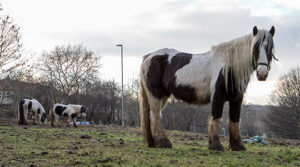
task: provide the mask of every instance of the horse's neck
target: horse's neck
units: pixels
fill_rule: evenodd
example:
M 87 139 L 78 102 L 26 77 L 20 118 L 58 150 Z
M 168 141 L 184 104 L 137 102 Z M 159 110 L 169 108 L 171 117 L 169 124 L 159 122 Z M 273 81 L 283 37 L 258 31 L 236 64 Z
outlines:
M 219 56 L 224 65 L 223 70 L 223 74 L 225 78 L 226 86 L 228 82 L 228 77 L 229 73 L 232 73 L 238 90 L 242 92 L 244 92 L 246 88 L 250 78 L 251 73 L 253 72 L 252 59 L 252 54 L 251 46 L 253 38 L 252 34 L 251 34 L 233 40 L 228 42 L 223 43 L 212 48 L 214 55 Z
M 252 56 L 250 55 L 252 54 L 248 51 L 251 50 L 251 46 L 253 38 L 252 34 L 251 34 L 240 37 L 227 42 L 222 43 L 218 45 L 212 47 L 212 51 L 218 53 L 223 53 L 222 55 L 231 55 L 234 53 L 238 54 L 236 55 L 241 55 L 246 56 L 245 54 L 247 53 L 247 56 Z M 226 53 L 227 51 L 227 54 Z

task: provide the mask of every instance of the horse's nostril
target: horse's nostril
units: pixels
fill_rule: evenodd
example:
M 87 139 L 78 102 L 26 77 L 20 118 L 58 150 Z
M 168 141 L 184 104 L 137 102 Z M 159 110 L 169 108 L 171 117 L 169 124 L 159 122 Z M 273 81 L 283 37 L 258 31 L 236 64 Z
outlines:
M 261 74 L 257 73 L 257 79 L 260 81 L 265 81 L 267 78 L 268 74 L 264 75 L 259 75 Z
M 257 76 L 260 76 L 262 78 L 267 78 L 268 74 L 268 72 L 263 70 L 261 71 L 257 71 Z

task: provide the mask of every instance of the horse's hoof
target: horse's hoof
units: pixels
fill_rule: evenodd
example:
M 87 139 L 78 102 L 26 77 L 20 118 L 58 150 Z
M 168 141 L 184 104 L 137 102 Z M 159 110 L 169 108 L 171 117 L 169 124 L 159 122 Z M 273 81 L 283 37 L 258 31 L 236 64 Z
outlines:
M 155 147 L 154 143 L 154 139 L 152 137 L 148 140 L 147 141 L 148 147 L 150 148 L 154 148 Z
M 223 144 L 212 144 L 210 145 L 209 146 L 210 151 L 211 150 L 220 151 L 224 151 L 224 149 L 222 145 Z
M 155 148 L 154 143 L 148 143 L 148 147 L 150 148 L 154 148 L 154 146 Z
M 240 143 L 240 144 L 236 145 L 232 145 L 228 146 L 230 147 L 232 151 L 246 151 L 246 149 L 244 145 Z
M 154 147 L 159 148 L 172 148 L 172 144 L 168 138 L 164 138 L 160 139 L 156 141 L 155 140 Z

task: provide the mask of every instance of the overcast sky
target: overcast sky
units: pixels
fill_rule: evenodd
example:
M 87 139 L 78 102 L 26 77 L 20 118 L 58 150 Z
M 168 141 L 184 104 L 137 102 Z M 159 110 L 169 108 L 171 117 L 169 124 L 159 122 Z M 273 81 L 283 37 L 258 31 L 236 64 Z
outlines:
M 268 30 L 273 24 L 276 30 L 274 39 L 275 45 L 275 54 L 280 62 L 273 62 L 267 82 L 258 82 L 255 75 L 251 79 L 246 96 L 246 101 L 256 104 L 267 104 L 269 100 L 269 95 L 274 89 L 280 75 L 286 73 L 289 69 L 298 65 L 300 61 L 300 2 L 296 0 L 226 0 L 209 0 L 205 1 L 189 0 L 25 0 L 2 0 L 1 3 L 5 13 L 9 14 L 21 28 L 22 39 L 26 53 L 39 55 L 43 50 L 48 51 L 61 44 L 75 44 L 82 43 L 89 49 L 100 53 L 102 57 L 101 77 L 105 79 L 114 79 L 120 82 L 120 50 L 115 45 L 121 42 L 124 46 L 124 74 L 125 82 L 129 82 L 133 78 L 137 78 L 142 55 L 167 47 L 191 53 L 200 53 L 210 50 L 211 46 L 251 33 L 254 25 Z

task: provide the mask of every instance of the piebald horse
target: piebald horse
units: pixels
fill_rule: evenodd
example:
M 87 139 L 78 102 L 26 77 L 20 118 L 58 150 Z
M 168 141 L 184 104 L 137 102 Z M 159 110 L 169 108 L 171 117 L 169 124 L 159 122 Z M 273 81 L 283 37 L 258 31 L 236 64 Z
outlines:
M 46 117 L 47 115 L 42 105 L 35 99 L 29 100 L 31 99 L 22 99 L 19 104 L 18 121 L 19 119 L 18 124 L 21 125 L 27 125 L 27 117 L 30 112 L 31 116 L 32 114 L 33 124 L 36 125 L 36 121 L 38 115 L 39 117 L 39 121 L 40 123 L 44 123 L 46 121 Z
M 81 105 L 69 104 L 68 105 L 60 104 L 56 103 L 58 104 L 54 104 L 53 108 L 54 109 L 50 110 L 50 115 L 51 125 L 54 126 L 54 123 L 56 119 L 58 122 L 58 118 L 61 116 L 68 118 L 67 119 L 67 125 L 69 128 L 70 124 L 70 120 L 72 120 L 73 124 L 73 126 L 77 128 L 76 122 L 76 118 L 81 116 L 85 117 L 86 115 L 86 111 L 87 111 L 85 107 Z
M 208 122 L 209 144 L 209 149 L 214 150 L 224 150 L 219 138 L 219 130 L 221 125 L 224 102 L 229 101 L 229 117 L 228 121 L 229 137 L 229 147 L 233 150 L 237 151 L 246 149 L 242 143 L 239 131 L 239 124 L 241 106 L 244 94 L 250 79 L 251 74 L 256 71 L 258 81 L 266 81 L 271 65 L 272 58 L 277 60 L 274 56 L 274 51 L 273 38 L 275 31 L 274 25 L 269 31 L 262 29 L 258 30 L 255 25 L 252 33 L 241 37 L 212 47 L 210 51 L 202 54 L 193 54 L 185 53 L 172 49 L 165 48 L 144 56 L 140 71 L 140 106 L 141 124 L 144 135 L 149 147 L 171 148 L 172 145 L 165 133 L 162 123 L 162 111 L 166 105 L 168 98 L 172 95 L 176 98 L 191 104 L 200 105 L 211 103 L 212 110 Z

